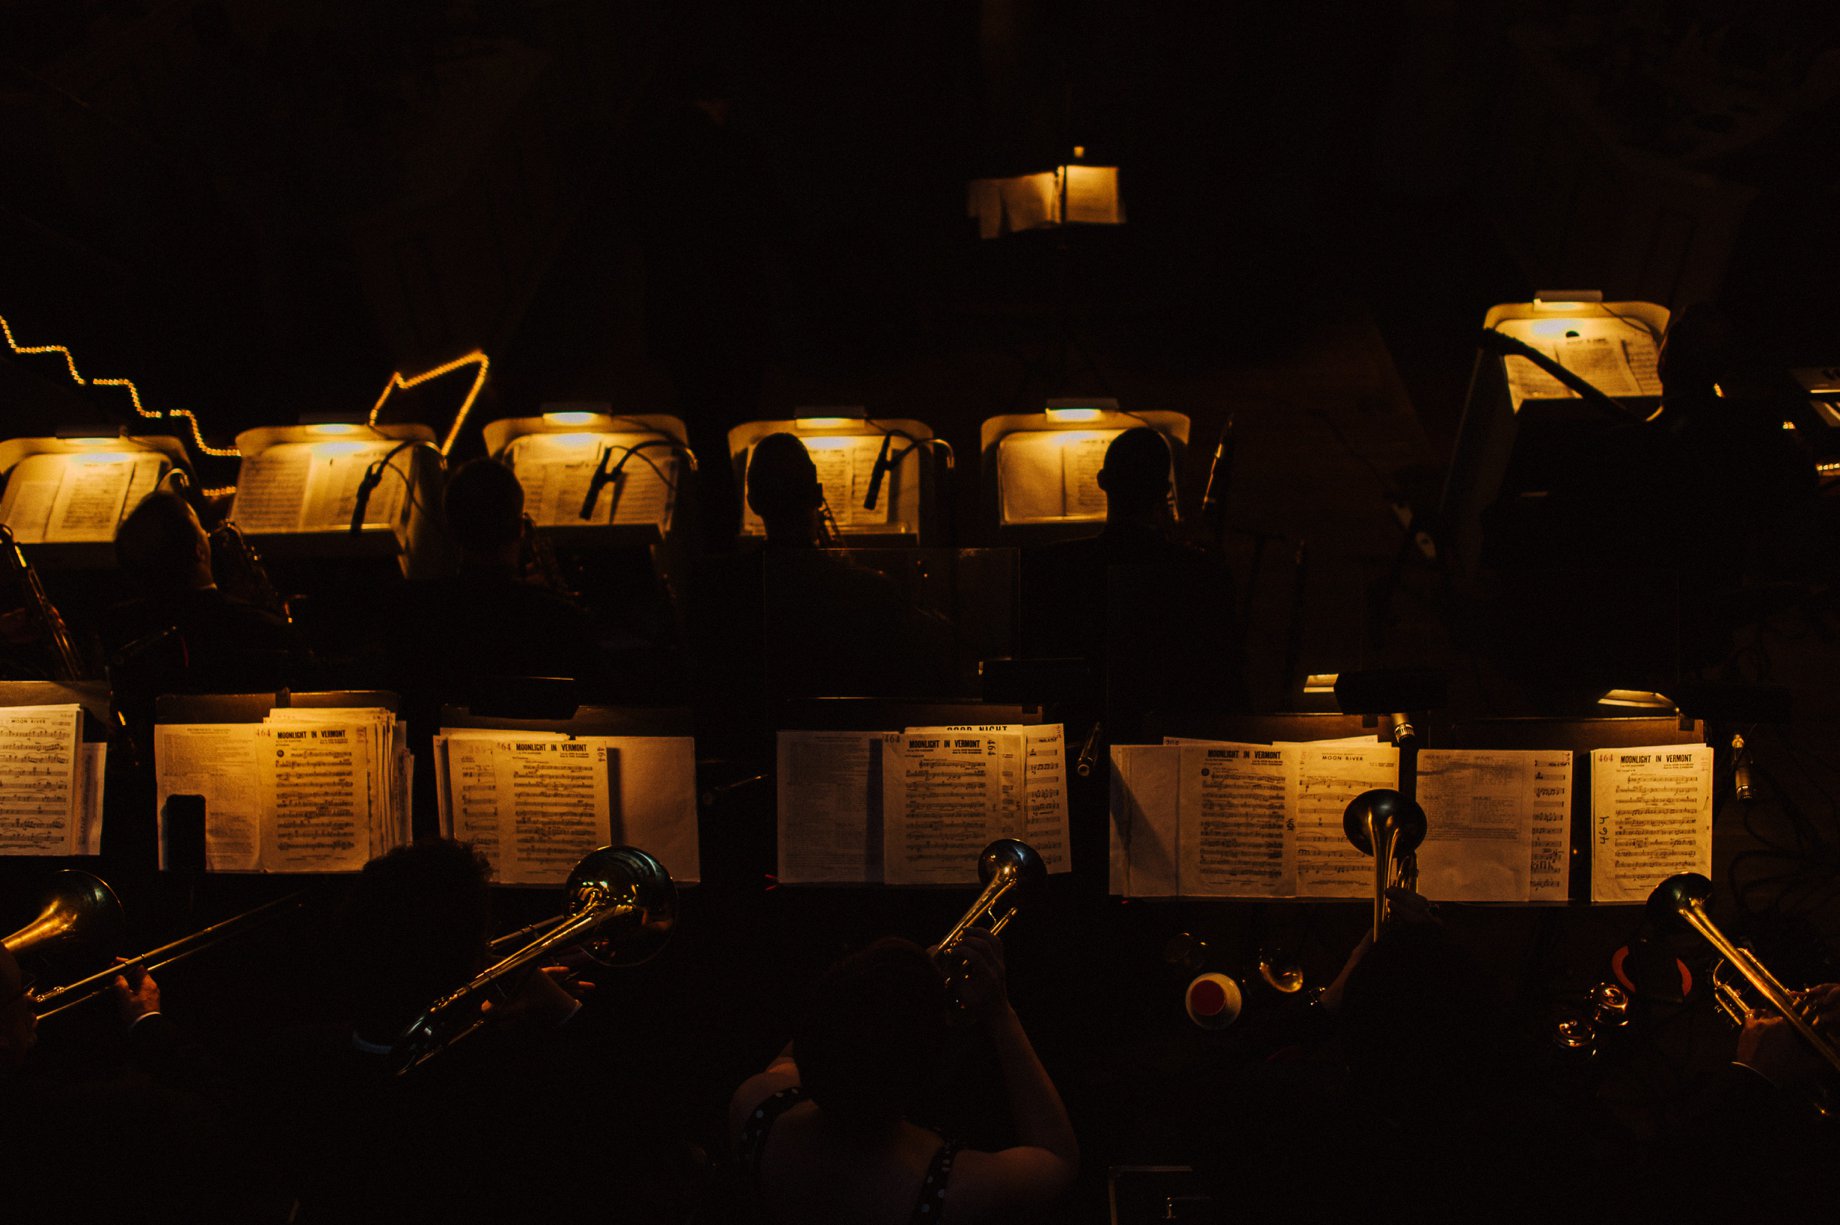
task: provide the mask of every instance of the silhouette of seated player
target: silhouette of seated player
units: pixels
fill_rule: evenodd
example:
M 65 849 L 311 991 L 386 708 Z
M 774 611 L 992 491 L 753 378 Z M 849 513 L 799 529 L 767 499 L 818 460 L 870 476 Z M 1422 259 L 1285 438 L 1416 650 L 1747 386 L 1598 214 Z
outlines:
M 520 578 L 519 555 L 525 526 L 523 488 L 510 468 L 492 459 L 475 459 L 459 467 L 448 481 L 442 502 L 447 528 L 459 560 L 455 576 L 408 584 L 403 609 L 389 616 L 389 666 L 395 686 L 420 698 L 462 701 L 487 700 L 503 678 L 553 677 L 574 679 L 583 698 L 604 695 L 608 681 L 593 624 L 586 612 L 567 598 Z
M 102 620 L 102 638 L 116 705 L 139 745 L 148 747 L 155 698 L 166 693 L 249 693 L 299 687 L 307 681 L 311 662 L 296 629 L 277 614 L 236 600 L 219 589 L 213 570 L 209 538 L 189 503 L 175 493 L 161 491 L 146 496 L 119 525 L 115 539 L 116 559 L 132 597 L 106 611 Z
M 952 674 L 952 636 L 949 624 L 915 606 L 888 577 L 819 546 L 823 491 L 808 451 L 797 437 L 784 433 L 767 436 L 757 444 L 747 472 L 746 497 L 767 530 L 762 570 L 762 623 L 769 690 L 779 696 L 931 696 L 939 693 Z
M 1171 454 L 1161 434 L 1145 426 L 1123 431 L 1108 448 L 1097 480 L 1107 499 L 1107 522 L 1096 537 L 1028 550 L 1023 563 L 1023 641 L 1025 654 L 1037 658 L 1085 659 L 1097 663 L 1107 707 L 1107 728 L 1115 742 L 1130 732 L 1145 710 L 1234 710 L 1246 705 L 1244 666 L 1232 576 L 1220 560 L 1175 539 L 1170 504 Z

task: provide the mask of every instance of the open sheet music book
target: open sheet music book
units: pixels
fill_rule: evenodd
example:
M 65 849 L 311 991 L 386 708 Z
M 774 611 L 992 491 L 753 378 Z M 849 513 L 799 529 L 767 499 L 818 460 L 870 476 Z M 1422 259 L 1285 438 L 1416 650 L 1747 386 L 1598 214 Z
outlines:
M 1341 819 L 1348 803 L 1366 789 L 1397 787 L 1398 753 L 1392 746 L 1361 740 L 1266 744 L 1181 740 L 1150 746 L 1115 746 L 1112 751 L 1112 893 L 1133 896 L 1360 898 L 1372 895 L 1372 860 L 1347 841 Z M 1417 853 L 1420 891 L 1434 899 L 1513 902 L 1566 900 L 1569 864 L 1571 765 L 1570 751 L 1424 750 L 1418 757 L 1418 801 L 1427 813 L 1428 835 Z
M 1103 520 L 1107 507 L 1106 496 L 1096 480 L 1108 447 L 1122 431 L 1117 429 L 1020 430 L 1003 437 L 997 446 L 1002 523 L 1011 524 Z
M 0 502 L 0 517 L 20 543 L 110 542 L 121 520 L 154 488 L 171 463 L 162 453 L 152 451 L 141 453 L 40 453 L 26 457 L 15 466 Z
M 513 440 L 505 455 L 526 493 L 526 512 L 538 527 L 569 527 L 589 525 L 656 525 L 668 529 L 674 508 L 680 469 L 680 457 L 666 446 L 637 446 L 661 438 L 655 434 L 610 433 L 528 434 Z M 618 467 L 618 475 L 603 483 L 586 520 L 580 515 L 590 485 L 604 461 L 609 472 Z
M 1026 842 L 1040 853 L 1050 872 L 1070 872 L 1064 731 L 1061 725 L 1002 724 L 907 729 L 903 731 L 780 731 L 778 742 L 778 878 L 783 883 L 975 884 L 977 857 L 990 842 L 1006 836 Z
M 80 705 L 0 707 L 0 855 L 94 855 L 100 853 L 102 800 L 106 745 L 82 743 L 83 712 Z
M 397 438 L 276 443 L 242 459 L 231 517 L 245 533 L 268 534 L 349 531 L 360 486 L 369 467 L 399 444 Z M 409 481 L 414 479 L 412 451 L 398 452 L 367 499 L 363 523 L 364 528 L 387 528 L 401 518 Z
M 1659 338 L 1637 321 L 1608 317 L 1546 319 L 1509 319 L 1497 324 L 1498 330 L 1534 348 L 1611 397 L 1659 397 L 1663 391 L 1658 370 Z M 1504 360 L 1511 400 L 1516 411 L 1528 399 L 1576 399 L 1578 394 L 1524 357 L 1510 355 Z
M 571 736 L 557 732 L 495 729 L 443 728 L 433 741 L 441 827 L 446 835 L 472 844 L 489 862 L 493 882 L 512 885 L 560 885 L 584 854 L 606 845 L 634 845 L 654 855 L 678 884 L 700 880 L 694 741 L 688 737 L 616 736 Z
M 163 856 L 166 803 L 173 795 L 198 795 L 205 800 L 205 854 L 207 870 L 235 872 L 350 872 L 411 838 L 408 782 L 411 768 L 405 726 L 385 708 L 274 708 L 262 723 L 162 724 L 155 728 L 155 773 Z

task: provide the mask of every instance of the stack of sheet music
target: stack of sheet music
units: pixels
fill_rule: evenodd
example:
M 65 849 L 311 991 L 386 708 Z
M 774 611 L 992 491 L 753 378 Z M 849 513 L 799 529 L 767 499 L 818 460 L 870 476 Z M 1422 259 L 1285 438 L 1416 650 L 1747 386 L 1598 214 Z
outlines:
M 0 855 L 92 855 L 100 853 L 105 743 L 85 744 L 82 740 L 83 709 L 78 704 L 0 707 Z

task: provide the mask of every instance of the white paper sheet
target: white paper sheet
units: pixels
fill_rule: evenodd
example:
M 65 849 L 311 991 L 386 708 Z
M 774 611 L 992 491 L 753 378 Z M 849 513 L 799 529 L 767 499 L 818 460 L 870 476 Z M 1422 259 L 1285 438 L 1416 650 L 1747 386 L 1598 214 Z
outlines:
M 78 779 L 82 710 L 77 704 L 0 708 L 0 854 L 59 856 L 80 853 L 77 838 L 79 818 Z
M 891 884 L 963 884 L 976 882 L 976 864 L 982 851 L 1002 830 L 1000 779 L 994 763 L 999 751 L 997 736 L 961 733 L 943 733 L 935 735 L 904 735 L 884 745 L 884 880 Z
M 1597 902 L 1643 902 L 1664 878 L 1680 872 L 1711 872 L 1711 841 L 1713 749 L 1705 745 L 1668 745 L 1651 747 L 1599 749 L 1592 753 L 1592 899 Z
M 1171 748 L 1179 768 L 1179 892 L 1185 896 L 1283 897 L 1296 893 L 1294 824 L 1288 800 L 1295 793 L 1300 750 L 1248 743 Z
M 1372 859 L 1351 845 L 1343 830 L 1343 814 L 1348 804 L 1364 791 L 1398 786 L 1398 751 L 1392 745 L 1302 744 L 1300 748 L 1296 808 L 1297 893 L 1302 896 L 1356 898 L 1371 897 L 1373 889 Z
M 165 866 L 165 811 L 168 799 L 174 794 L 202 796 L 205 802 L 205 858 L 208 871 L 255 871 L 260 868 L 263 842 L 261 825 L 266 803 L 263 750 L 269 747 L 261 724 L 167 724 L 155 726 L 156 805 L 159 819 L 161 867 Z
M 785 884 L 822 883 L 880 883 L 883 877 L 882 848 L 879 825 L 882 785 L 879 746 L 891 732 L 781 730 L 777 742 L 778 879 Z

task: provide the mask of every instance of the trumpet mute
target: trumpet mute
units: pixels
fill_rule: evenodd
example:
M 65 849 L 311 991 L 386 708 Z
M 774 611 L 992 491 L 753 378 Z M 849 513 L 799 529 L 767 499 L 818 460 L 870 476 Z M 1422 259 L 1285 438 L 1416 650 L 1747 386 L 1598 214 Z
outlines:
M 1189 983 L 1184 997 L 1185 1010 L 1191 1022 L 1201 1028 L 1211 1030 L 1224 1030 L 1236 1022 L 1243 1010 L 1243 997 L 1238 982 L 1226 975 L 1215 971 L 1199 975 Z

